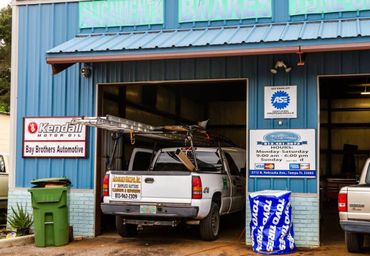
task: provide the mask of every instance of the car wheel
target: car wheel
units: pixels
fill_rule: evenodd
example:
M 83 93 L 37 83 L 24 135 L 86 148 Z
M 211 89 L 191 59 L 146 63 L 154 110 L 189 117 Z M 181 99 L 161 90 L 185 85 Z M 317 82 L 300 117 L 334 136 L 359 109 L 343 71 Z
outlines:
M 220 220 L 219 209 L 218 205 L 214 202 L 212 202 L 210 211 L 206 218 L 200 221 L 200 235 L 202 239 L 208 241 L 212 241 L 217 239 L 219 234 Z
M 116 216 L 116 225 L 117 233 L 122 237 L 129 237 L 136 236 L 137 232 L 137 225 L 133 224 L 123 224 L 123 220 L 122 216 Z
M 364 235 L 359 233 L 349 232 L 345 232 L 345 241 L 347 249 L 350 252 L 359 252 L 362 250 L 364 239 Z

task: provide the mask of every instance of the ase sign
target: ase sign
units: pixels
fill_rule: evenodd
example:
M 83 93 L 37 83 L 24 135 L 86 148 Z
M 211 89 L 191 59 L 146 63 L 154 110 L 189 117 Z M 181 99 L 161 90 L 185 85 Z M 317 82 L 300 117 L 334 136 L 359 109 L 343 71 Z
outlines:
M 86 127 L 78 124 L 71 124 L 71 120 L 76 117 L 25 117 L 24 120 L 23 149 L 23 157 L 28 158 L 34 157 L 67 158 L 87 158 L 87 153 L 86 147 L 87 139 Z
M 266 86 L 264 92 L 265 95 L 264 100 L 265 100 L 264 105 L 264 118 L 297 118 L 297 86 Z

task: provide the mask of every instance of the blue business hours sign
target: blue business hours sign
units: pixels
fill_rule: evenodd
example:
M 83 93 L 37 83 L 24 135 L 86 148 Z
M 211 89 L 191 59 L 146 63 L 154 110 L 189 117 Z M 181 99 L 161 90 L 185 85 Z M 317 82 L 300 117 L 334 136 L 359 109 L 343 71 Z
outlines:
M 316 157 L 315 129 L 285 129 L 277 130 L 250 130 L 250 156 L 249 177 L 285 177 L 308 178 L 316 178 Z
M 264 109 L 265 110 L 264 114 L 264 118 L 297 118 L 297 86 L 266 86 L 264 92 L 265 96 Z

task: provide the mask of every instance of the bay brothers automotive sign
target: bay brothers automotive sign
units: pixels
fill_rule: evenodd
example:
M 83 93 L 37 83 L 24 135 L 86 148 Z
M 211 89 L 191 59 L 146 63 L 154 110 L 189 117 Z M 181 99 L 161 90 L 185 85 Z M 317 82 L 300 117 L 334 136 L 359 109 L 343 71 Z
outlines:
M 250 156 L 249 177 L 288 177 L 315 178 L 317 174 L 315 158 L 316 154 L 315 137 L 315 129 L 275 129 L 273 130 L 250 130 Z
M 87 136 L 86 127 L 78 124 L 71 124 L 71 120 L 75 117 L 25 117 L 24 120 L 23 149 L 23 156 L 28 158 L 33 157 L 67 158 L 83 158 L 87 157 L 86 140 Z

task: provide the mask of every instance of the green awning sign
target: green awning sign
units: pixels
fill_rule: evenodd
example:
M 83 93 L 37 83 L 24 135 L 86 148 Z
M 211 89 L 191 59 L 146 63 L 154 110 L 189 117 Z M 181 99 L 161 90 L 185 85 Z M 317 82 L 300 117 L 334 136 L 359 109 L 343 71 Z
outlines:
M 85 1 L 79 2 L 79 14 L 80 20 L 79 22 L 80 28 L 112 27 L 121 26 L 131 26 L 146 25 L 163 24 L 164 8 L 163 0 L 103 0 L 99 1 Z
M 359 11 L 366 10 L 370 10 L 370 0 L 289 0 L 289 15 L 293 16 L 294 15 L 315 14 L 338 12 Z
M 179 23 L 188 22 L 206 21 L 229 20 L 236 20 L 256 18 L 270 18 L 272 14 L 271 0 L 179 0 Z

